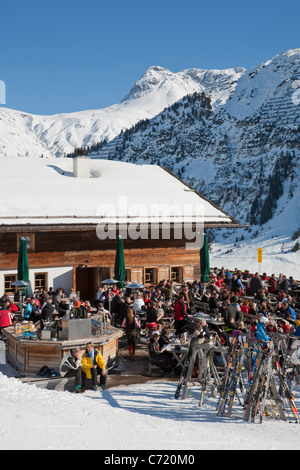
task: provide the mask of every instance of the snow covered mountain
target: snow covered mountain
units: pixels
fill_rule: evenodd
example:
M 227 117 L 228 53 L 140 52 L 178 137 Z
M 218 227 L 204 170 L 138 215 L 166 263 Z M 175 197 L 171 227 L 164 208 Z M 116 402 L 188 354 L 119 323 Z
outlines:
M 247 71 L 241 72 L 238 80 L 231 91 L 216 100 L 215 88 L 184 97 L 150 120 L 141 122 L 115 139 L 116 145 L 110 142 L 110 158 L 139 163 L 155 163 L 165 166 L 242 223 L 250 224 L 251 228 L 225 234 L 235 241 L 226 250 L 234 252 L 242 239 L 261 245 L 263 241 L 260 237 L 267 233 L 269 237 L 279 237 L 281 248 L 277 247 L 278 255 L 291 252 L 299 238 L 300 216 L 300 49 L 293 49 Z M 220 240 L 224 246 L 224 230 Z M 295 255 L 300 260 L 299 250 Z M 215 242 L 219 241 L 216 234 Z
M 123 130 L 130 128 L 139 121 L 145 119 L 150 119 L 186 95 L 198 91 L 206 91 L 211 92 L 213 101 L 217 104 L 225 101 L 234 90 L 235 84 L 245 69 L 232 69 L 217 71 L 209 71 L 193 69 L 175 73 L 160 67 L 150 67 L 141 79 L 137 81 L 129 93 L 122 102 L 103 109 L 45 116 L 39 116 L 0 107 L 0 156 L 21 156 L 34 157 L 43 155 L 45 157 L 59 157 L 73 152 L 76 147 L 89 146 L 105 140 L 110 141 Z

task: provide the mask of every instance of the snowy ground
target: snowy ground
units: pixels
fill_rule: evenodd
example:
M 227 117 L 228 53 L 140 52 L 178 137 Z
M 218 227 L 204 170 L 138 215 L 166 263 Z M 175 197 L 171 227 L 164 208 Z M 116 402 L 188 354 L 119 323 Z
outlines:
M 293 276 L 295 280 L 300 280 L 300 250 L 295 253 L 291 252 L 295 242 L 283 231 L 276 231 L 276 234 L 273 238 L 271 232 L 260 234 L 254 239 L 246 239 L 246 230 L 235 233 L 240 236 L 244 234 L 245 240 L 234 243 L 234 237 L 226 239 L 219 237 L 217 241 L 212 244 L 212 250 L 210 254 L 210 264 L 211 268 L 218 267 L 225 267 L 225 269 L 233 270 L 236 268 L 243 270 L 247 269 L 252 273 L 258 272 L 262 275 L 265 271 L 268 275 L 274 274 L 278 277 L 280 273 L 290 276 Z M 262 262 L 259 266 L 257 259 L 257 249 L 262 248 Z
M 236 402 L 232 418 L 216 417 L 216 399 L 207 397 L 202 408 L 198 407 L 199 390 L 195 387 L 186 400 L 174 400 L 174 394 L 177 383 L 165 381 L 112 388 L 105 392 L 86 391 L 85 395 L 81 395 L 38 388 L 34 385 L 23 384 L 17 379 L 9 376 L 11 369 L 6 365 L 0 364 L 0 414 L 1 418 L 0 437 L 0 450 L 15 450 L 117 450 L 121 451 L 152 450 L 194 451 L 203 449 L 236 450 L 275 449 L 279 450 L 300 449 L 300 425 L 293 422 L 285 422 L 265 419 L 262 424 L 256 423 L 244 423 L 241 409 Z M 299 388 L 295 391 L 296 401 L 299 410 L 300 392 Z

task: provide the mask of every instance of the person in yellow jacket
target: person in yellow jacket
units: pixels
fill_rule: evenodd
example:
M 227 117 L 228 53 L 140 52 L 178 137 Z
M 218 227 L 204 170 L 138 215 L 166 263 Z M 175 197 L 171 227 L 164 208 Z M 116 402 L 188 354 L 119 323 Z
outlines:
M 97 391 L 98 389 L 97 376 L 100 375 L 100 385 L 102 390 L 106 390 L 106 379 L 105 362 L 100 352 L 95 348 L 93 343 L 89 342 L 86 346 L 86 349 L 82 356 L 81 362 L 82 368 L 82 388 L 85 388 L 86 379 L 92 379 L 92 385 L 94 390 Z

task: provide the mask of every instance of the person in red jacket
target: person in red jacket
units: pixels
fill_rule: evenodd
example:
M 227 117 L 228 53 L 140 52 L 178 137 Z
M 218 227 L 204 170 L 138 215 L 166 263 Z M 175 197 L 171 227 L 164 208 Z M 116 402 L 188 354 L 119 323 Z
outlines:
M 11 302 L 9 298 L 6 298 L 3 302 L 3 309 L 8 310 L 9 310 L 13 313 L 16 313 L 18 311 L 18 307 L 14 304 Z
M 244 300 L 244 301 L 241 306 L 241 311 L 244 313 L 248 314 L 250 309 L 249 302 L 248 300 Z
M 278 328 L 276 323 L 274 319 L 271 317 L 269 322 L 266 327 L 266 331 L 268 335 L 271 333 L 276 333 L 278 332 Z
M 186 301 L 185 302 L 185 298 L 184 294 L 180 294 L 179 299 L 175 302 L 174 309 L 175 325 L 176 331 L 176 335 L 178 335 L 182 333 L 186 322 L 188 310 L 188 305 Z
M 11 325 L 13 321 L 13 314 L 9 309 L 5 308 L 4 307 L 1 311 L 0 309 L 0 338 L 3 338 L 3 329 Z
M 281 319 L 277 321 L 278 325 L 278 331 L 280 332 L 288 335 L 290 331 L 290 325 L 287 320 Z
M 275 294 L 277 292 L 276 287 L 276 283 L 277 283 L 276 279 L 275 274 L 272 274 L 268 282 L 269 284 L 269 292 Z
M 217 278 L 216 282 L 215 280 L 215 285 L 220 289 L 224 288 L 223 287 L 224 281 L 220 275 L 218 275 Z

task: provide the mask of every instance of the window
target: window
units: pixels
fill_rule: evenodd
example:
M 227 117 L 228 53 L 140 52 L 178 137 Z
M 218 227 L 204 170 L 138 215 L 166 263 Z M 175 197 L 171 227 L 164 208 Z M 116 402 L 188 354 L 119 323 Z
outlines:
M 133 282 L 137 282 L 142 284 L 144 281 L 143 282 L 144 276 L 143 278 L 144 273 L 144 269 L 142 268 L 132 268 L 131 270 L 130 281 Z
M 35 251 L 35 234 L 18 234 L 17 239 L 17 251 L 19 251 L 20 239 L 23 238 L 26 240 L 26 244 L 28 252 L 29 251 Z
M 200 264 L 196 264 L 195 266 L 194 264 L 194 280 L 199 280 L 201 279 L 201 275 Z
M 175 282 L 181 283 L 182 281 L 183 276 L 182 275 L 182 267 L 171 267 L 171 279 L 174 283 Z
M 149 284 L 156 285 L 157 281 L 157 269 L 155 268 L 145 268 L 144 276 L 144 280 L 145 284 Z
M 105 280 L 110 278 L 110 267 L 99 267 L 99 281 L 100 283 Z
M 6 294 L 10 292 L 16 292 L 16 286 L 12 286 L 11 284 L 16 281 L 17 281 L 17 274 L 12 274 L 8 275 L 4 275 L 4 293 Z
M 35 273 L 34 276 L 34 289 L 37 290 L 42 289 L 46 290 L 48 289 L 47 274 L 48 273 Z

